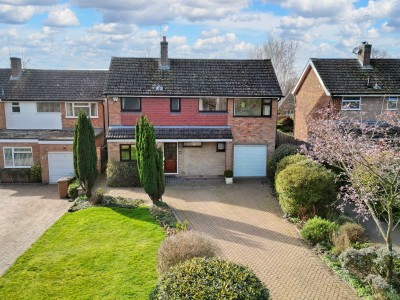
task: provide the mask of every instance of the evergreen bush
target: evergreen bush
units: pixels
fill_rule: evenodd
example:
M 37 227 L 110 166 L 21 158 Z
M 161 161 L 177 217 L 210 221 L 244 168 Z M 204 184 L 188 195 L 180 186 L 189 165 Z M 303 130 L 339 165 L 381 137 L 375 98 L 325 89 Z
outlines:
M 272 174 L 275 174 L 276 170 L 278 164 L 284 157 L 296 154 L 298 150 L 297 146 L 290 144 L 282 144 L 276 149 L 268 159 L 268 167 Z

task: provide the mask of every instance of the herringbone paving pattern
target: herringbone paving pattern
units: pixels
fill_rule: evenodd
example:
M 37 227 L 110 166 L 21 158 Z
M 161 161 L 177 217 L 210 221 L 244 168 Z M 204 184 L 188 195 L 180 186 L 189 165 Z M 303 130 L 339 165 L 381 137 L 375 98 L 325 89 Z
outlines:
M 40 237 L 46 230 L 66 212 L 71 205 L 67 200 L 59 199 L 58 194 L 57 185 L 18 185 L 0 184 L 0 275 L 4 273 L 8 267 Z
M 248 266 L 259 276 L 270 290 L 272 298 L 276 300 L 294 299 L 318 300 L 341 299 L 359 299 L 351 288 L 339 279 L 312 250 L 303 242 L 294 226 L 281 218 L 282 213 L 277 200 L 273 195 L 269 184 L 262 184 L 261 180 L 257 181 L 244 181 L 228 186 L 223 183 L 215 181 L 185 182 L 168 185 L 163 199 L 174 208 L 176 213 L 181 220 L 188 220 L 190 228 L 208 235 L 216 240 L 222 249 L 222 255 L 226 258 Z M 148 199 L 147 195 L 143 193 L 143 189 L 106 189 L 112 194 L 135 198 Z

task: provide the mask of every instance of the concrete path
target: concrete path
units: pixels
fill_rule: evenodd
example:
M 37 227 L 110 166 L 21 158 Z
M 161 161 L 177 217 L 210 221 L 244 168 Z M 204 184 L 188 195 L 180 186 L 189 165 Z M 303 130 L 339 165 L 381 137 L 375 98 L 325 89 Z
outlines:
M 22 185 L 0 184 L 0 276 L 14 263 L 16 259 L 30 247 L 46 230 L 66 212 L 72 204 L 66 200 L 59 199 L 58 194 L 57 185 Z
M 215 239 L 222 249 L 224 257 L 250 267 L 266 285 L 270 289 L 272 298 L 281 300 L 290 299 L 325 299 L 359 299 L 351 288 L 334 275 L 321 259 L 303 242 L 294 226 L 281 218 L 282 213 L 276 199 L 272 194 L 271 188 L 260 181 L 247 181 L 228 186 L 220 181 L 204 181 L 198 183 L 180 183 L 168 185 L 163 199 L 174 208 L 181 221 L 187 219 L 191 229 L 201 232 Z M 104 188 L 112 194 L 135 198 L 148 199 L 147 195 L 143 193 L 143 189 L 114 189 Z

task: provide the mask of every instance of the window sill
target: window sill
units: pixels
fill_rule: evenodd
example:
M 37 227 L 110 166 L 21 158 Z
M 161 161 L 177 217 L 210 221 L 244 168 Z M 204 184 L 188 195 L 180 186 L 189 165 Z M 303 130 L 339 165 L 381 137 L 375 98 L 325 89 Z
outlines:
M 78 117 L 70 116 L 66 116 L 63 118 L 68 119 L 78 119 Z M 99 118 L 97 115 L 96 117 L 92 116 L 94 117 L 90 116 L 90 119 L 98 119 Z
M 29 168 L 29 169 L 33 166 L 4 166 L 4 169 L 25 169 Z
M 270 118 L 273 116 L 244 116 L 234 115 L 235 118 Z
M 207 113 L 216 114 L 214 113 L 221 114 L 226 114 L 229 112 L 225 111 L 199 111 L 199 113 L 203 113 L 201 114 Z
M 361 109 L 343 109 L 343 108 L 340 110 L 345 111 L 361 111 Z

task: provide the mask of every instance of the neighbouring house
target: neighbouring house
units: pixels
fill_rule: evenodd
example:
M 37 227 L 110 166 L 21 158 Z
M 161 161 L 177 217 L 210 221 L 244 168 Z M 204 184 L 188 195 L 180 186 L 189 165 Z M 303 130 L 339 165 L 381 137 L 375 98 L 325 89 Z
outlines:
M 165 174 L 190 177 L 204 176 L 222 176 L 225 169 L 233 169 L 236 177 L 246 176 L 265 176 L 267 155 L 274 151 L 277 119 L 277 104 L 282 95 L 273 67 L 270 60 L 230 60 L 208 59 L 169 59 L 168 54 L 168 43 L 165 37 L 161 43 L 161 58 L 142 58 L 112 57 L 105 89 L 107 116 L 107 137 L 108 159 L 118 161 L 135 160 L 135 124 L 141 113 L 155 126 L 156 139 L 159 146 L 163 147 Z
M 288 116 L 291 118 L 295 117 L 294 116 L 295 105 L 294 104 L 294 97 L 292 93 L 290 93 L 278 102 L 278 116 Z
M 318 117 L 318 111 L 328 106 L 335 112 L 346 118 L 352 118 L 364 122 L 375 122 L 378 115 L 388 111 L 398 112 L 398 102 L 400 95 L 400 59 L 371 59 L 371 52 L 372 46 L 364 41 L 360 46 L 353 50 L 359 58 L 347 59 L 325 59 L 311 58 L 301 76 L 293 92 L 295 98 L 294 135 L 297 140 L 307 141 L 309 137 L 309 124 L 313 117 Z
M 21 58 L 11 58 L 11 69 L 0 69 L 0 171 L 25 170 L 34 165 L 41 166 L 43 183 L 55 183 L 60 178 L 74 173 L 72 155 L 72 149 L 74 130 L 79 111 L 84 110 L 90 118 L 95 130 L 98 159 L 98 169 L 101 170 L 100 148 L 105 145 L 104 124 L 104 98 L 102 94 L 108 71 L 64 70 L 54 70 L 22 69 Z M 2 180 L 11 180 L 5 177 L 3 171 Z

